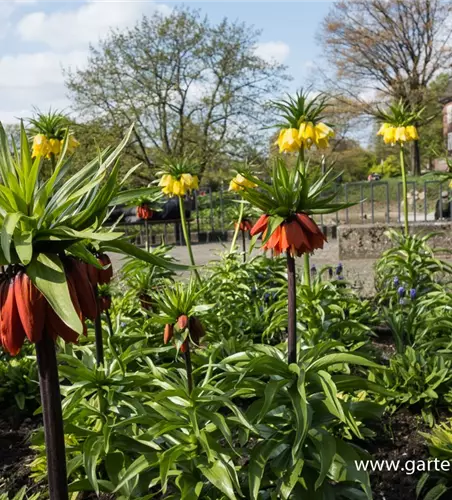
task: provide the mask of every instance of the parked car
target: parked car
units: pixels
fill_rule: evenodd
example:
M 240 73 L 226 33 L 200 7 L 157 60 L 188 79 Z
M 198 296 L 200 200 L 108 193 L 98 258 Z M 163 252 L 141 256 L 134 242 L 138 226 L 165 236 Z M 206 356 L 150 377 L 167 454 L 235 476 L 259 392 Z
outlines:
M 381 180 L 381 175 L 377 173 L 370 173 L 367 180 L 370 182 L 373 181 L 377 181 Z
M 450 221 L 452 218 L 452 200 L 449 199 L 449 195 L 448 191 L 443 191 L 441 194 L 441 199 L 437 199 L 435 210 L 435 220 L 445 219 Z

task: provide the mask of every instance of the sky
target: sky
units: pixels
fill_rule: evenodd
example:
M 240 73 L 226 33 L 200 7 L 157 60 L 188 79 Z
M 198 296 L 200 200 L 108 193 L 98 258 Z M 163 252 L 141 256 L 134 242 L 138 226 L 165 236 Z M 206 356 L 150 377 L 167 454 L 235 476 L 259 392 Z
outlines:
M 34 106 L 45 112 L 49 107 L 70 112 L 70 104 L 64 84 L 63 67 L 83 68 L 86 61 L 90 42 L 93 46 L 113 28 L 123 28 L 134 25 L 143 14 L 150 15 L 157 10 L 166 13 L 181 3 L 173 1 L 164 2 L 124 0 L 120 1 L 96 0 L 59 1 L 15 0 L 0 0 L 0 121 L 6 124 L 31 116 Z M 288 85 L 292 91 L 306 84 L 321 53 L 315 38 L 320 26 L 332 3 L 325 1 L 253 1 L 249 2 L 237 1 L 225 2 L 212 0 L 201 2 L 184 2 L 184 4 L 199 9 L 215 23 L 226 18 L 242 21 L 262 31 L 256 50 L 260 56 L 286 64 L 293 79 Z

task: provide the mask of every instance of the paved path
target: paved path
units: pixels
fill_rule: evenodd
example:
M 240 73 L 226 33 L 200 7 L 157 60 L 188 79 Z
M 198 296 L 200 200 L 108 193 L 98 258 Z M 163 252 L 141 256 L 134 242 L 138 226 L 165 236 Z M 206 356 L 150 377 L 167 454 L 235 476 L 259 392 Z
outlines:
M 361 296 L 372 296 L 374 292 L 374 275 L 373 271 L 374 259 L 358 260 L 355 259 L 350 261 L 343 261 L 344 270 L 344 274 L 346 278 L 359 292 Z M 193 250 L 195 261 L 198 266 L 202 266 L 211 261 L 219 260 L 222 252 L 229 251 L 230 244 L 215 243 L 193 244 Z M 333 240 L 325 245 L 324 249 L 316 251 L 311 258 L 311 263 L 316 265 L 319 268 L 328 265 L 335 267 L 339 262 L 338 253 L 338 245 L 337 240 Z M 180 263 L 189 264 L 187 249 L 183 246 L 174 246 L 171 253 Z M 116 255 L 112 255 L 113 268 L 117 269 L 121 267 L 121 256 Z M 253 255 L 259 254 L 260 250 L 255 248 Z M 298 258 L 298 264 L 302 265 L 302 260 Z

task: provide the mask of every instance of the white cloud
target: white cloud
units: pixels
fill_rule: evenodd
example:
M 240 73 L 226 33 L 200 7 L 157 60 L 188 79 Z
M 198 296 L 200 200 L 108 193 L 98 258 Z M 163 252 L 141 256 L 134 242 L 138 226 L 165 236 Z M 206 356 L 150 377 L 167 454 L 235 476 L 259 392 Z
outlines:
M 49 84 L 59 84 L 63 82 L 62 66 L 81 67 L 87 62 L 87 51 L 73 51 L 66 54 L 57 54 L 53 52 L 45 52 L 26 54 L 20 54 L 16 56 L 5 56 L 0 58 L 0 91 L 4 91 L 5 88 L 13 89 L 26 88 L 34 88 Z
M 290 51 L 290 47 L 285 43 L 281 41 L 272 41 L 268 42 L 264 42 L 257 45 L 255 49 L 255 53 L 263 59 L 270 62 L 274 62 L 283 63 L 289 55 Z
M 70 104 L 67 98 L 62 68 L 75 67 L 82 68 L 87 61 L 89 43 L 96 44 L 100 38 L 104 37 L 111 28 L 123 28 L 134 25 L 144 13 L 150 15 L 157 10 L 167 14 L 171 9 L 165 5 L 154 2 L 126 1 L 116 2 L 112 1 L 90 0 L 71 4 L 70 10 L 61 10 L 59 2 L 55 2 L 52 12 L 43 12 L 37 0 L 11 0 L 7 2 L 0 0 L 0 19 L 4 27 L 10 22 L 11 16 L 22 6 L 27 10 L 11 31 L 11 40 L 18 37 L 22 42 L 39 43 L 49 48 L 35 52 L 3 55 L 0 59 L 0 92 L 3 97 L 0 107 L 0 120 L 5 123 L 11 123 L 22 117 L 30 117 L 33 105 L 44 110 L 51 108 L 68 109 Z
M 95 43 L 109 32 L 111 28 L 122 28 L 133 25 L 144 14 L 151 14 L 156 11 L 164 13 L 170 12 L 170 8 L 165 5 L 154 2 L 137 2 L 133 1 L 111 2 L 89 0 L 74 10 L 47 13 L 43 12 L 34 12 L 22 17 L 17 26 L 17 32 L 23 41 L 44 43 L 50 47 L 59 50 L 66 50 L 84 47 L 89 43 Z
M 30 54 L 20 54 L 16 56 L 5 56 L 0 58 L 0 94 L 8 97 L 1 100 L 0 119 L 3 123 L 13 123 L 19 118 L 30 117 L 33 106 L 46 111 L 50 108 L 63 110 L 69 108 L 69 102 L 66 96 L 62 71 L 62 66 L 69 67 L 83 67 L 87 60 L 87 51 L 73 51 L 66 54 L 58 54 L 51 52 L 45 52 Z

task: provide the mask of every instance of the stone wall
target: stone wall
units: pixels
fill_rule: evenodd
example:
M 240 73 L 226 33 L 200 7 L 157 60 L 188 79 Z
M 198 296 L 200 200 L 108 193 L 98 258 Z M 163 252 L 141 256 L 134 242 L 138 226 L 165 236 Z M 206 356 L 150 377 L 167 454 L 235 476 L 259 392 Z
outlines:
M 399 224 L 361 224 L 359 225 L 344 225 L 338 227 L 338 234 L 339 256 L 339 260 L 362 259 L 375 259 L 379 257 L 381 253 L 391 247 L 391 243 L 384 233 L 388 228 L 403 230 L 403 226 Z M 452 223 L 436 222 L 429 222 L 425 223 L 410 223 L 410 231 L 414 233 L 425 234 L 435 232 L 441 233 L 436 235 L 430 240 L 432 246 L 438 248 L 444 248 L 452 251 Z

